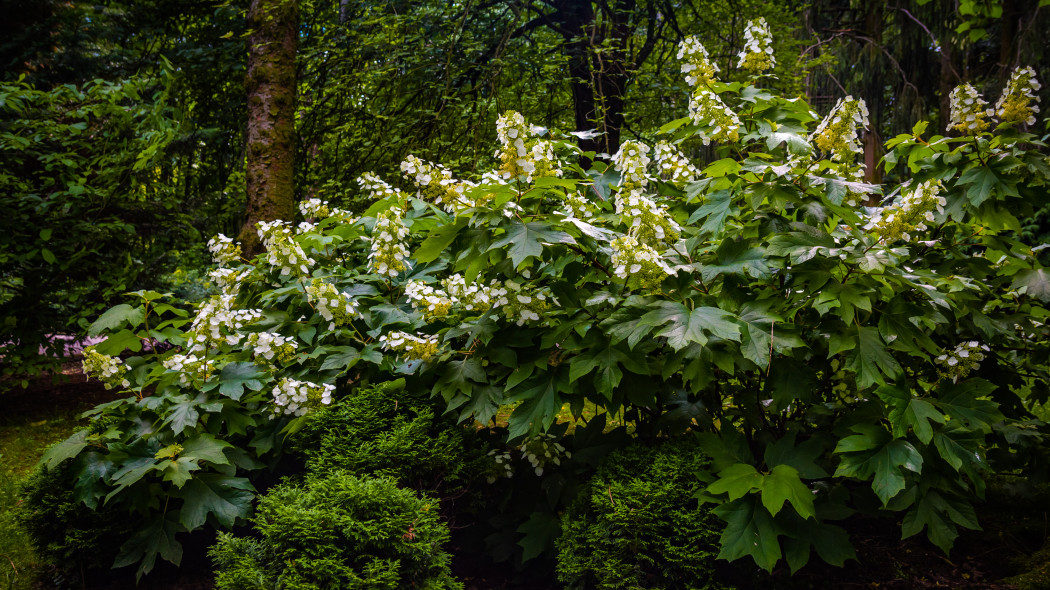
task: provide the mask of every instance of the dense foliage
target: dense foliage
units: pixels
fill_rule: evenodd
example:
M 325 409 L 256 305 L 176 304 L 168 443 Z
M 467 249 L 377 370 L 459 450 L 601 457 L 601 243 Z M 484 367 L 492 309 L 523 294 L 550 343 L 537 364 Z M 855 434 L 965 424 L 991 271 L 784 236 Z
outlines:
M 983 128 L 974 128 L 976 102 L 953 102 L 949 136 L 928 133 L 926 122 L 891 141 L 885 163 L 905 180 L 885 185 L 864 184 L 858 133 L 868 123 L 864 102 L 845 96 L 823 120 L 800 98 L 785 99 L 755 85 L 769 61 L 768 43 L 748 43 L 735 62 L 755 75 L 751 83 L 723 83 L 700 41 L 688 38 L 678 51 L 690 90 L 687 116 L 659 128 L 663 143 L 625 142 L 611 161 L 583 170 L 575 143 L 507 112 L 496 124 L 498 169 L 473 181 L 457 180 L 449 170 L 410 155 L 401 165 L 410 193 L 365 174 L 359 182 L 373 204 L 358 218 L 318 199 L 302 202 L 303 222 L 259 225 L 268 252 L 247 263 L 229 239 L 212 241 L 223 293 L 204 303 L 182 334 L 178 311 L 155 293 L 138 293 L 141 305 L 114 308 L 93 325 L 113 335 L 88 357 L 100 378 L 135 395 L 98 408 L 93 425 L 50 452 L 48 466 L 74 460 L 78 499 L 143 514 L 148 525 L 126 541 L 116 565 L 179 559 L 178 533 L 207 525 L 229 527 L 250 513 L 252 473 L 277 460 L 284 434 L 296 431 L 320 408 L 359 385 L 406 374 L 409 388 L 433 392 L 458 419 L 489 424 L 508 404 L 507 443 L 520 446 L 537 481 L 566 481 L 565 462 L 607 445 L 600 425 L 566 452 L 558 412 L 622 414 L 641 439 L 690 431 L 698 434 L 716 475 L 703 496 L 726 523 L 719 558 L 749 558 L 768 571 L 783 560 L 796 571 L 812 554 L 837 565 L 853 555 L 846 530 L 833 523 L 856 511 L 902 513 L 904 537 L 923 532 L 947 552 L 960 527 L 978 527 L 972 508 L 989 469 L 1027 469 L 1034 478 L 1043 475 L 1043 423 L 1031 421 L 1030 408 L 1047 400 L 1047 306 L 1050 296 L 1046 248 L 1018 241 L 1019 221 L 1047 203 L 1050 176 L 1045 139 L 1033 134 L 1036 79 L 1018 68 Z M 558 532 L 557 521 L 540 517 L 519 527 L 528 559 Z M 120 360 L 109 356 L 129 347 L 137 352 L 151 335 L 177 347 L 171 351 Z M 688 156 L 713 143 L 714 161 L 694 161 Z M 547 498 L 535 498 L 534 514 L 551 514 Z M 769 35 L 757 21 L 747 31 L 753 40 Z
M 315 590 L 334 588 L 361 590 L 395 590 L 417 588 L 432 590 L 459 589 L 464 587 L 452 577 L 449 570 L 450 556 L 441 549 L 449 535 L 447 526 L 439 519 L 436 503 L 397 486 L 391 480 L 359 477 L 340 472 L 314 478 L 301 485 L 286 484 L 273 488 L 259 499 L 258 510 L 253 520 L 259 539 L 224 534 L 210 553 L 217 564 L 217 588 L 221 590 L 260 590 L 264 589 Z
M 558 540 L 558 577 L 566 588 L 696 589 L 722 588 L 714 568 L 721 523 L 697 498 L 709 480 L 707 460 L 696 440 L 688 436 L 651 448 L 635 445 L 611 455 L 578 495 L 572 506 L 562 517 L 562 533 Z
M 21 81 L 0 85 L 0 205 L 6 213 L 0 221 L 0 354 L 5 358 L 0 376 L 21 375 L 41 360 L 37 348 L 62 346 L 49 336 L 77 332 L 145 276 L 157 273 L 169 250 L 188 240 L 178 202 L 157 165 L 178 131 L 165 88 L 142 80 L 128 80 L 119 84 L 96 81 L 82 87 L 60 86 L 50 91 L 36 89 Z

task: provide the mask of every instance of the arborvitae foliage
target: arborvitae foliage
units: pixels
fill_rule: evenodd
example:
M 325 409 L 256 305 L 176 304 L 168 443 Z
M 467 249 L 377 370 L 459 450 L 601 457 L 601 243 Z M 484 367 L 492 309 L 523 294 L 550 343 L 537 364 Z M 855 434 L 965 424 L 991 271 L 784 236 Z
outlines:
M 692 436 L 655 447 L 635 445 L 611 455 L 579 495 L 569 511 L 562 518 L 563 533 L 558 542 L 558 578 L 570 589 L 706 589 L 723 587 L 714 580 L 714 564 L 717 554 L 721 522 L 696 498 L 706 485 L 700 478 L 708 466 L 708 460 Z
M 275 487 L 261 499 L 253 521 L 260 540 L 254 541 L 224 533 L 210 554 L 217 565 L 217 590 L 307 590 L 337 588 L 344 590 L 461 589 L 462 585 L 453 579 L 449 570 L 450 556 L 441 549 L 449 537 L 447 526 L 439 520 L 437 502 L 401 488 L 388 479 L 361 478 L 343 473 L 336 473 L 327 477 L 310 480 L 305 484 L 286 484 Z
M 311 473 L 326 473 L 341 470 L 362 475 L 388 476 L 414 489 L 427 490 L 458 488 L 483 475 L 491 461 L 486 458 L 484 447 L 472 428 L 457 425 L 454 419 L 440 416 L 429 396 L 429 391 L 405 389 L 405 380 L 400 380 L 358 389 L 329 407 L 320 409 L 294 443 L 305 458 Z

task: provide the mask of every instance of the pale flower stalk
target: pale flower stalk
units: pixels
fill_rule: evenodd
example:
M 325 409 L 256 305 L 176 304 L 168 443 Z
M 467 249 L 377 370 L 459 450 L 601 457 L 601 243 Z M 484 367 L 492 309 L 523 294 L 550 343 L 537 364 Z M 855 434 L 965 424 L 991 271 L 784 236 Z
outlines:
M 1018 67 L 1013 72 L 1008 83 L 996 105 L 995 110 L 1002 122 L 1018 122 L 1033 126 L 1036 122 L 1035 114 L 1040 112 L 1038 104 L 1039 100 L 1038 91 L 1042 88 L 1035 76 L 1035 71 L 1030 67 Z
M 950 131 L 954 129 L 959 132 L 969 135 L 976 135 L 987 129 L 991 124 L 990 118 L 995 112 L 991 109 L 984 108 L 989 104 L 980 95 L 972 85 L 967 83 L 957 87 L 949 94 L 949 102 L 951 118 L 946 130 Z
M 737 67 L 749 71 L 754 75 L 774 68 L 776 63 L 772 45 L 772 36 L 767 23 L 763 17 L 757 19 L 748 21 L 744 35 L 745 45 L 743 50 L 738 55 L 739 61 Z

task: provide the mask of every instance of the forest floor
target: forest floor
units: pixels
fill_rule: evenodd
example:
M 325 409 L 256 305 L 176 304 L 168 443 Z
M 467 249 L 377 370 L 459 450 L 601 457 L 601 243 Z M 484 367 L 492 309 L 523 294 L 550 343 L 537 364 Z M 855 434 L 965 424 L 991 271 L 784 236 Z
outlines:
M 887 518 L 854 518 L 845 522 L 857 551 L 858 559 L 839 569 L 820 563 L 816 560 L 793 577 L 777 571 L 773 576 L 752 577 L 740 567 L 731 567 L 731 576 L 739 589 L 916 589 L 939 588 L 970 589 L 1017 589 L 1001 580 L 1031 568 L 1025 558 L 1040 550 L 1050 531 L 1050 493 L 1027 497 L 1006 495 L 1007 482 L 1001 481 L 991 487 L 986 501 L 977 508 L 984 531 L 962 531 L 949 557 L 927 541 L 924 534 L 901 541 L 899 523 Z M 35 380 L 28 389 L 16 389 L 0 394 L 0 483 L 20 480 L 31 471 L 48 445 L 60 441 L 84 423 L 77 416 L 99 403 L 113 400 L 117 394 L 85 379 L 76 363 L 67 363 L 57 383 L 48 377 Z M 0 531 L 0 574 L 0 587 L 19 589 L 55 588 L 58 584 L 46 566 L 39 563 L 26 547 L 26 539 L 15 531 Z M 509 567 L 487 565 L 461 554 L 453 565 L 466 590 L 541 590 L 558 588 L 548 575 L 538 577 L 516 574 Z M 195 556 L 188 552 L 182 568 L 161 567 L 137 586 L 138 590 L 207 590 L 214 584 L 202 546 Z M 123 578 L 96 585 L 75 584 L 75 587 L 97 590 L 136 589 L 133 579 Z M 4 528 L 5 507 L 0 500 L 0 528 Z M 1024 588 L 1050 588 L 1050 577 L 1043 584 Z

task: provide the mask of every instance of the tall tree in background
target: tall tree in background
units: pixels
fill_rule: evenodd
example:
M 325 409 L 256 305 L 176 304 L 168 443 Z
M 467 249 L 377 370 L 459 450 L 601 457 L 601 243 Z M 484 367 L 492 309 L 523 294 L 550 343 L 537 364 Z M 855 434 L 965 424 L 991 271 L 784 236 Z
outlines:
M 250 31 L 248 67 L 246 80 L 248 120 L 247 127 L 246 162 L 247 204 L 245 221 L 238 236 L 248 257 L 261 251 L 261 244 L 255 229 L 256 222 L 294 218 L 294 154 L 296 87 L 296 54 L 298 43 L 299 14 L 296 0 L 253 0 L 249 9 L 248 26 Z

